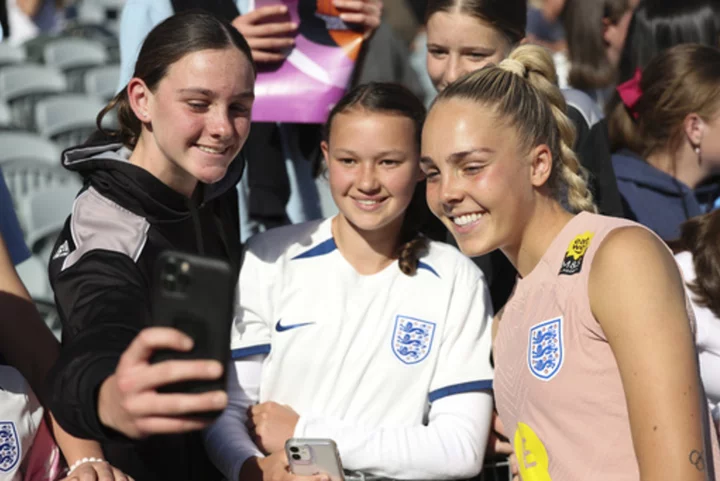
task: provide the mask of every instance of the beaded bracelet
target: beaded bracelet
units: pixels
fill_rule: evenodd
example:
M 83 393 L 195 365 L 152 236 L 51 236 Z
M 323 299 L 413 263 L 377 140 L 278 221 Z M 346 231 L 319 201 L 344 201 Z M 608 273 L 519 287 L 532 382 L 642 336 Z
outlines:
M 67 476 L 70 476 L 73 471 L 81 465 L 85 463 L 94 462 L 104 462 L 104 460 L 100 458 L 90 457 L 86 457 L 77 461 L 68 469 Z

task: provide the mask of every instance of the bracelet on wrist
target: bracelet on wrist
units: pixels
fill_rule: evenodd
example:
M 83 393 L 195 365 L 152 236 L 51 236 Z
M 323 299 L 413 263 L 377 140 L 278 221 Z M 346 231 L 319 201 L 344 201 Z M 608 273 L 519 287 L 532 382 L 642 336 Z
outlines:
M 83 464 L 87 463 L 98 462 L 104 462 L 104 460 L 100 458 L 90 457 L 85 457 L 83 458 L 78 460 L 69 468 L 67 472 L 67 476 L 70 476 L 73 471 Z

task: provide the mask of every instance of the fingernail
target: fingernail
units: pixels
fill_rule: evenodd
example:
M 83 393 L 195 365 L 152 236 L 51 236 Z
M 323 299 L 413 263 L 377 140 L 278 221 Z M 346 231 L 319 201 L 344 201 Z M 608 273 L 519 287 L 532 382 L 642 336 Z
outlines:
M 296 29 L 298 28 L 298 24 L 295 22 L 291 22 L 291 27 L 292 29 Z
M 222 407 L 226 405 L 227 403 L 227 396 L 225 393 L 221 393 L 216 396 L 215 396 L 213 400 L 213 404 L 218 407 Z
M 187 350 L 189 350 L 191 349 L 193 345 L 193 341 L 189 338 L 184 338 L 182 342 L 182 347 Z

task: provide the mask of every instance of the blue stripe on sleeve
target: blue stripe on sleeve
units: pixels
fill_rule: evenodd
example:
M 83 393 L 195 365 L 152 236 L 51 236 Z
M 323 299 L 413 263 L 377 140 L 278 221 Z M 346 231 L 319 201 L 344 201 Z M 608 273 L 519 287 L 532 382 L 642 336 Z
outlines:
M 235 360 L 247 357 L 254 355 L 263 354 L 269 354 L 271 350 L 271 344 L 263 344 L 244 348 L 237 349 L 231 350 L 231 356 L 233 360 Z
M 474 381 L 453 385 L 438 389 L 429 393 L 428 397 L 430 402 L 433 402 L 441 398 L 452 395 L 478 391 L 491 390 L 493 386 L 492 380 L 483 380 L 479 381 Z

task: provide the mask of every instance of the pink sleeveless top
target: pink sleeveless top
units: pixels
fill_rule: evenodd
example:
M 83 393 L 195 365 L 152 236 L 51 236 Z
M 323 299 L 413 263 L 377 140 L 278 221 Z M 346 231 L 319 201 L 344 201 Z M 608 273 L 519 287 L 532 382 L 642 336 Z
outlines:
M 606 236 L 615 228 L 639 225 L 630 221 L 582 212 L 574 217 L 554 240 L 539 263 L 526 278 L 520 279 L 504 310 L 494 343 L 495 374 L 494 389 L 498 412 L 517 456 L 523 481 L 638 481 L 639 470 L 634 452 L 624 391 L 616 361 L 602 329 L 591 312 L 588 291 L 589 270 L 595 254 Z

